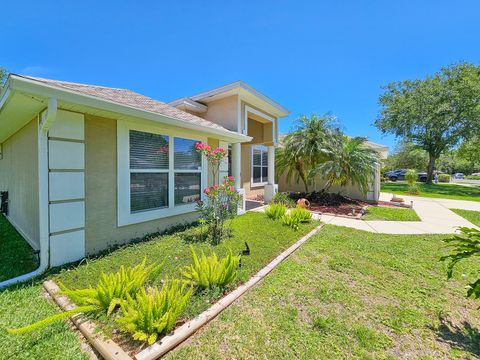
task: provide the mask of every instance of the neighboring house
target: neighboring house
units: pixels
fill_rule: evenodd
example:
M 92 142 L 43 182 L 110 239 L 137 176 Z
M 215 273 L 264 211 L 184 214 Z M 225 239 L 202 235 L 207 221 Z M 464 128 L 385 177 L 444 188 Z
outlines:
M 167 104 L 152 99 L 126 89 L 112 88 L 37 78 L 11 74 L 0 98 L 0 191 L 8 192 L 8 219 L 36 250 L 40 251 L 40 270 L 78 260 L 114 245 L 126 243 L 132 239 L 196 219 L 195 202 L 203 196 L 202 189 L 213 182 L 207 163 L 194 149 L 195 142 L 203 141 L 213 146 L 229 148 L 229 161 L 222 163 L 220 177 L 231 173 L 236 179 L 236 188 L 244 196 L 241 208 L 245 208 L 245 198 L 263 196 L 267 202 L 274 196 L 277 186 L 274 181 L 274 150 L 278 137 L 278 119 L 289 114 L 286 109 L 241 81 Z
M 341 186 L 332 186 L 329 190 L 329 192 L 339 193 L 346 196 L 356 199 L 375 202 L 379 200 L 380 192 L 381 164 L 378 164 L 376 168 L 375 173 L 369 185 L 368 191 L 366 194 L 362 192 L 359 186 L 351 184 L 343 187 Z M 286 175 L 281 175 L 278 180 L 278 190 L 282 192 L 304 192 L 305 188 L 303 183 L 300 179 L 297 183 L 294 179 L 288 184 Z M 388 147 L 368 141 L 365 144 L 378 152 L 381 160 L 386 159 L 388 154 Z M 309 190 L 315 191 L 319 191 L 323 189 L 326 183 L 319 173 L 315 178 Z M 282 136 L 280 136 L 280 147 L 281 143 Z

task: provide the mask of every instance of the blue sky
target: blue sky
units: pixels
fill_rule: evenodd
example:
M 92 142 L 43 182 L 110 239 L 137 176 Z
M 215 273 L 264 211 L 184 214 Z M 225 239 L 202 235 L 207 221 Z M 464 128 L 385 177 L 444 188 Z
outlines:
M 15 72 L 57 79 L 117 87 L 126 87 L 162 101 L 168 101 L 242 79 L 289 109 L 292 116 L 283 120 L 279 131 L 287 133 L 296 115 L 329 112 L 338 116 L 348 135 L 367 135 L 371 140 L 393 146 L 394 138 L 382 136 L 373 125 L 378 112 L 377 100 L 382 86 L 390 81 L 422 77 L 444 65 L 461 60 L 478 63 L 480 56 L 480 1 L 260 1 L 116 1 L 12 1 L 2 4 L 0 64 Z

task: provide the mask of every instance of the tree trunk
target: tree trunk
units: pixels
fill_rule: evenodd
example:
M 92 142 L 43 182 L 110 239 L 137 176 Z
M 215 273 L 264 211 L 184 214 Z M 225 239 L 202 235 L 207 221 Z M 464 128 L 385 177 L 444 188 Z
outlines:
M 432 184 L 433 177 L 433 173 L 436 159 L 432 154 L 429 154 L 429 161 L 427 171 L 427 179 L 426 183 L 428 184 Z
M 296 162 L 295 166 L 299 174 L 299 175 L 303 182 L 305 187 L 305 192 L 307 193 L 309 192 L 308 187 L 308 182 L 307 180 L 304 172 L 302 163 L 300 161 L 296 161 Z

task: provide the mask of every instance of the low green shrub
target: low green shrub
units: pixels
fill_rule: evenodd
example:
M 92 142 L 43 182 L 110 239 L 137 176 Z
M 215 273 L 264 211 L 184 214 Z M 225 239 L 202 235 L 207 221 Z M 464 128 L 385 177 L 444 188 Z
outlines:
M 95 288 L 91 288 L 71 290 L 60 284 L 62 290 L 62 294 L 66 295 L 79 306 L 78 308 L 48 317 L 40 321 L 22 328 L 7 330 L 11 333 L 20 334 L 29 332 L 79 313 L 86 312 L 100 313 L 106 311 L 108 317 L 120 303 L 130 297 L 134 297 L 145 285 L 148 281 L 152 281 L 156 278 L 163 267 L 164 263 L 146 266 L 146 258 L 140 264 L 134 267 L 124 267 L 123 264 L 117 272 L 108 274 L 102 273 L 99 281 Z
M 448 174 L 439 174 L 439 182 L 444 183 L 449 183 L 451 179 L 450 175 Z
M 272 203 L 277 204 L 282 204 L 289 208 L 291 208 L 295 206 L 295 202 L 294 200 L 290 198 L 288 194 L 284 192 L 278 192 L 274 197 L 272 201 Z
M 240 256 L 234 256 L 231 251 L 222 259 L 220 261 L 215 253 L 210 256 L 206 257 L 203 251 L 199 259 L 192 246 L 190 247 L 191 251 L 193 264 L 187 267 L 183 273 L 183 274 L 189 281 L 191 283 L 203 289 L 215 287 L 223 287 L 234 281 L 237 275 L 237 270 L 240 260 Z
M 290 216 L 292 215 L 287 214 L 281 217 L 281 221 L 283 224 L 292 228 L 295 230 L 298 230 L 300 222 L 299 218 L 295 217 Z
M 270 204 L 265 210 L 265 213 L 270 219 L 275 220 L 279 219 L 283 216 L 284 216 L 287 210 L 287 208 L 284 204 L 278 203 L 272 203 L 274 204 Z
M 409 184 L 408 187 L 407 193 L 411 195 L 418 195 L 420 194 L 420 190 L 419 186 L 415 183 L 413 184 Z
M 175 326 L 176 321 L 183 312 L 192 294 L 192 287 L 187 285 L 184 281 L 176 280 L 166 280 L 160 291 L 156 288 L 150 288 L 146 291 L 143 287 L 135 297 L 130 297 L 120 305 L 122 314 L 117 320 L 118 325 L 121 330 L 132 334 L 133 340 L 145 341 L 151 345 L 156 341 L 159 334 L 165 334 L 171 332 Z
M 480 180 L 480 176 L 474 175 L 469 175 L 464 178 L 468 179 L 475 180 Z
M 299 206 L 298 206 L 290 211 L 290 216 L 298 219 L 300 223 L 310 222 L 312 220 L 312 216 L 311 212 L 304 208 Z

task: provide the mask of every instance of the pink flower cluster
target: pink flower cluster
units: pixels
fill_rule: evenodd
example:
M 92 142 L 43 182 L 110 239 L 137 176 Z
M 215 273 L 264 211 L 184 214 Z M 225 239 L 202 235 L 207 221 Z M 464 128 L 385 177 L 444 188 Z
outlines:
M 217 197 L 222 193 L 229 195 L 235 194 L 236 192 L 234 185 L 235 179 L 233 176 L 225 176 L 223 182 L 221 183 L 223 184 L 210 186 L 205 188 L 203 192 L 210 198 L 215 198 Z
M 214 149 L 209 145 L 206 144 L 202 142 L 200 142 L 195 144 L 196 151 L 201 153 L 206 157 L 208 161 L 212 162 L 217 163 L 226 155 L 226 151 L 223 147 L 218 147 Z

